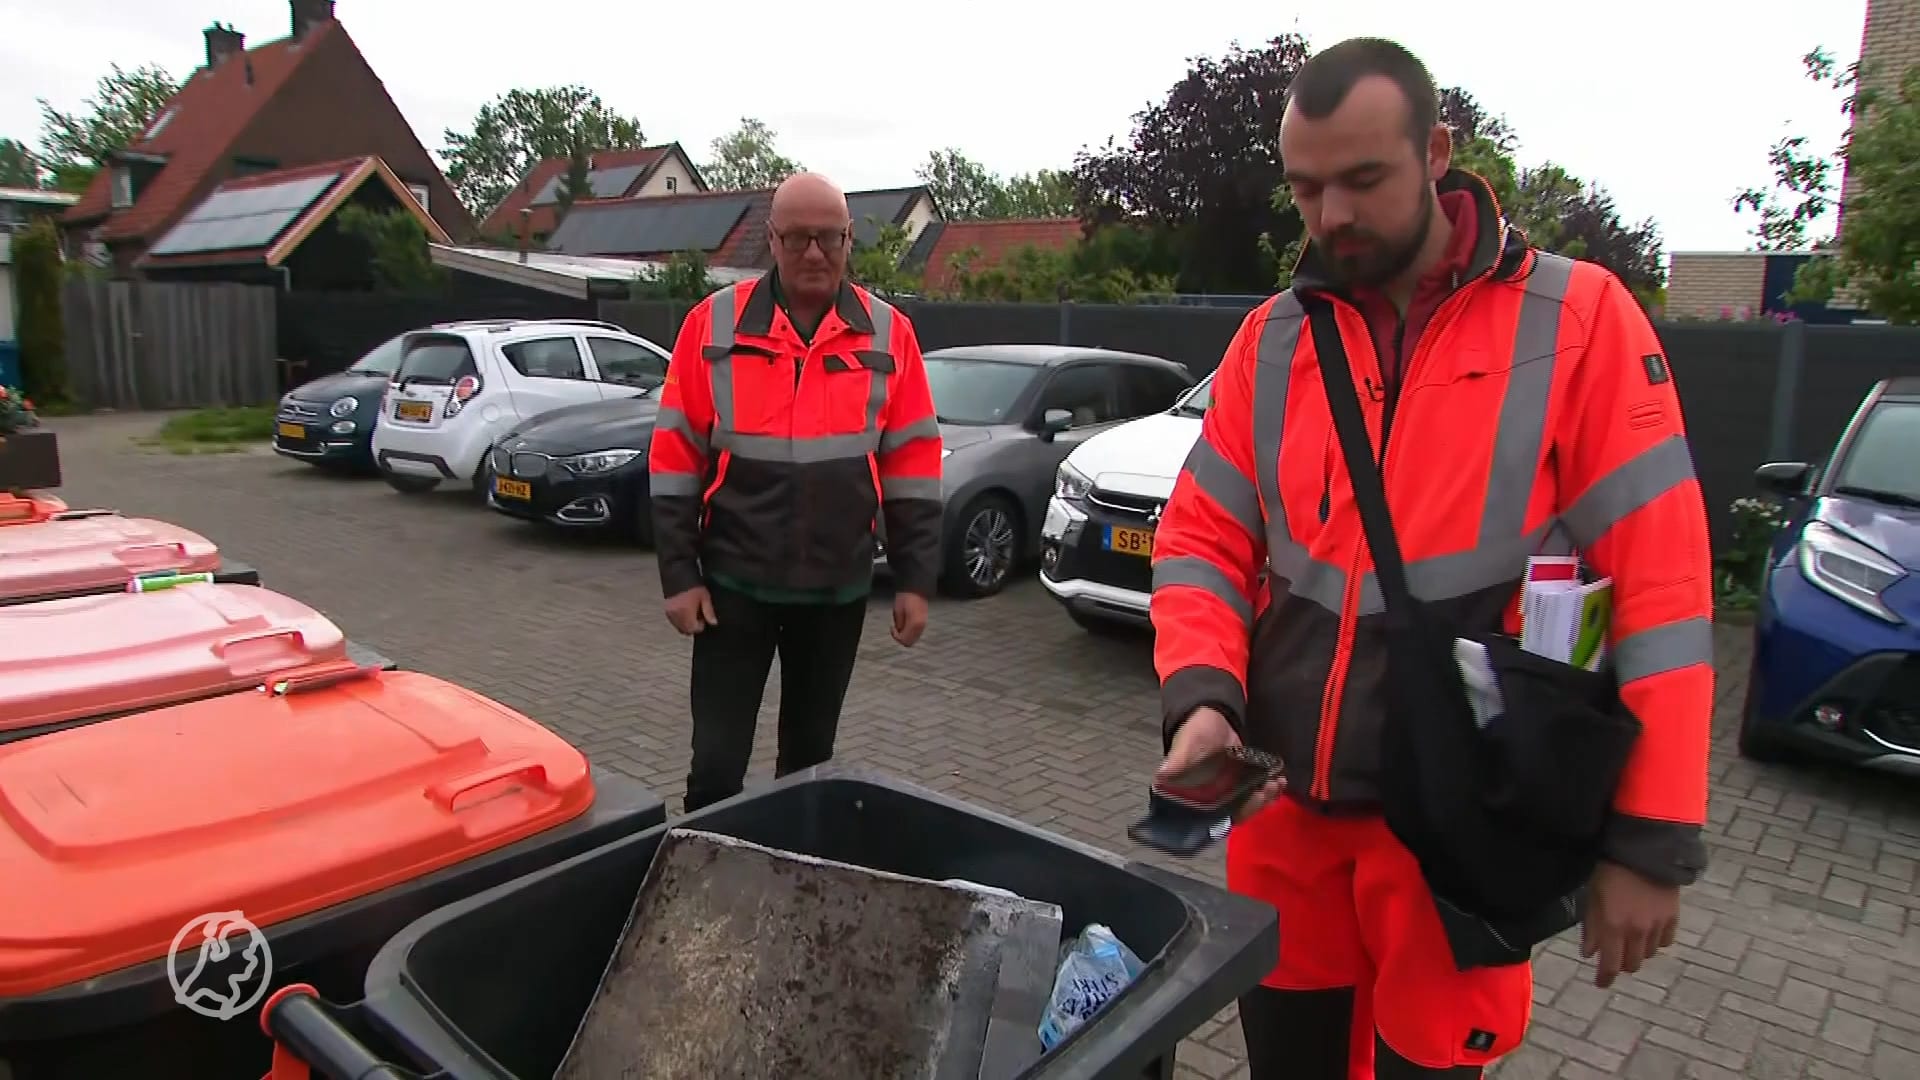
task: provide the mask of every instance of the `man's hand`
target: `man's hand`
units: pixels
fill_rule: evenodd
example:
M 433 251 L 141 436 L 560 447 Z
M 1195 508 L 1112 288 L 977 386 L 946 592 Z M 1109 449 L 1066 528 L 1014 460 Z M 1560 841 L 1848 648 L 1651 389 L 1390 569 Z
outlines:
M 893 639 L 904 647 L 912 647 L 924 633 L 928 620 L 928 601 L 926 597 L 910 592 L 897 592 L 894 598 L 892 632 Z
M 1582 937 L 1581 956 L 1596 958 L 1595 987 L 1609 988 L 1621 972 L 1636 973 L 1643 963 L 1674 943 L 1680 909 L 1679 888 L 1654 882 L 1621 865 L 1602 860 L 1592 878 Z
M 665 610 L 668 621 L 683 635 L 693 635 L 718 623 L 709 591 L 705 586 L 697 586 L 668 598 L 665 603 Z
M 1203 706 L 1193 711 L 1175 732 L 1168 754 L 1156 772 L 1155 780 L 1168 778 L 1223 752 L 1230 746 L 1239 745 L 1241 741 L 1223 714 L 1212 707 Z M 1282 794 L 1286 785 L 1283 778 L 1272 782 L 1253 794 L 1233 815 L 1236 823 L 1252 816 Z

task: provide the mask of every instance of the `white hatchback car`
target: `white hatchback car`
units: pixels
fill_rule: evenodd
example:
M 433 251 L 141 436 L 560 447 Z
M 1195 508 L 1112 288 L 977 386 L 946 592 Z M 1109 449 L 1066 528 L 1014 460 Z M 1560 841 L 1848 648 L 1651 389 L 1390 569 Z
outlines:
M 446 480 L 481 487 L 486 457 L 498 439 L 519 423 L 556 408 L 635 395 L 664 381 L 670 352 L 611 323 L 583 320 L 501 320 L 449 324 L 407 334 L 403 357 L 383 396 L 371 451 L 382 476 L 393 488 L 408 494 L 427 492 Z

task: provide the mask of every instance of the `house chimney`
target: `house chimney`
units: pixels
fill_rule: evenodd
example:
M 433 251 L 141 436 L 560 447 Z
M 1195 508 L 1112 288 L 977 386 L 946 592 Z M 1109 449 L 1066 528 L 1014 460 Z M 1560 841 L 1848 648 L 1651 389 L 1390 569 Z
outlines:
M 231 27 L 216 22 L 204 31 L 206 54 L 206 67 L 215 69 L 223 60 L 245 53 L 245 42 L 244 35 Z
M 321 25 L 334 21 L 334 0 L 289 0 L 292 23 L 292 36 L 296 39 L 302 38 Z

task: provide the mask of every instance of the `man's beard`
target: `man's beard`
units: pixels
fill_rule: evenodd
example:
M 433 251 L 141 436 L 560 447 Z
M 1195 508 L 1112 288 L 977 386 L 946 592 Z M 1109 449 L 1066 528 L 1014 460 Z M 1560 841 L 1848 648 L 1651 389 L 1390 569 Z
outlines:
M 1382 241 L 1372 250 L 1363 255 L 1343 256 L 1337 253 L 1337 244 L 1342 234 L 1330 237 L 1327 244 L 1329 272 L 1337 284 L 1349 287 L 1378 288 L 1402 275 L 1415 261 L 1426 242 L 1432 229 L 1435 210 L 1435 201 L 1429 197 L 1423 200 L 1418 223 L 1408 236 L 1398 243 Z M 1373 241 L 1378 238 L 1356 232 L 1345 234 Z

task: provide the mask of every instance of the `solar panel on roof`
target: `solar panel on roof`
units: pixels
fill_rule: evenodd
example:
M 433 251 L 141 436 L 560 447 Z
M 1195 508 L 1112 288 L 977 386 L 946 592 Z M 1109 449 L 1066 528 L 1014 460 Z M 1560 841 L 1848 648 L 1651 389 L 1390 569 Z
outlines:
M 339 179 L 338 172 L 269 185 L 216 191 L 167 232 L 149 252 L 156 256 L 247 249 L 265 246 L 273 241 Z
M 856 243 L 863 245 L 871 245 L 878 241 L 883 229 L 894 224 L 906 206 L 908 195 L 902 192 L 885 192 L 874 194 L 857 193 L 848 196 L 848 206 Z
M 571 255 L 628 254 L 689 251 L 712 251 L 718 248 L 751 205 L 753 195 L 664 202 L 645 200 L 615 205 L 579 207 L 563 219 L 549 242 L 549 250 Z
M 558 199 L 559 186 L 564 178 L 564 172 L 548 180 L 535 195 L 529 205 L 535 206 L 556 203 Z
M 635 165 L 591 171 L 588 177 L 591 190 L 594 198 L 610 198 L 622 196 L 636 179 L 644 172 L 646 167 L 641 165 Z

